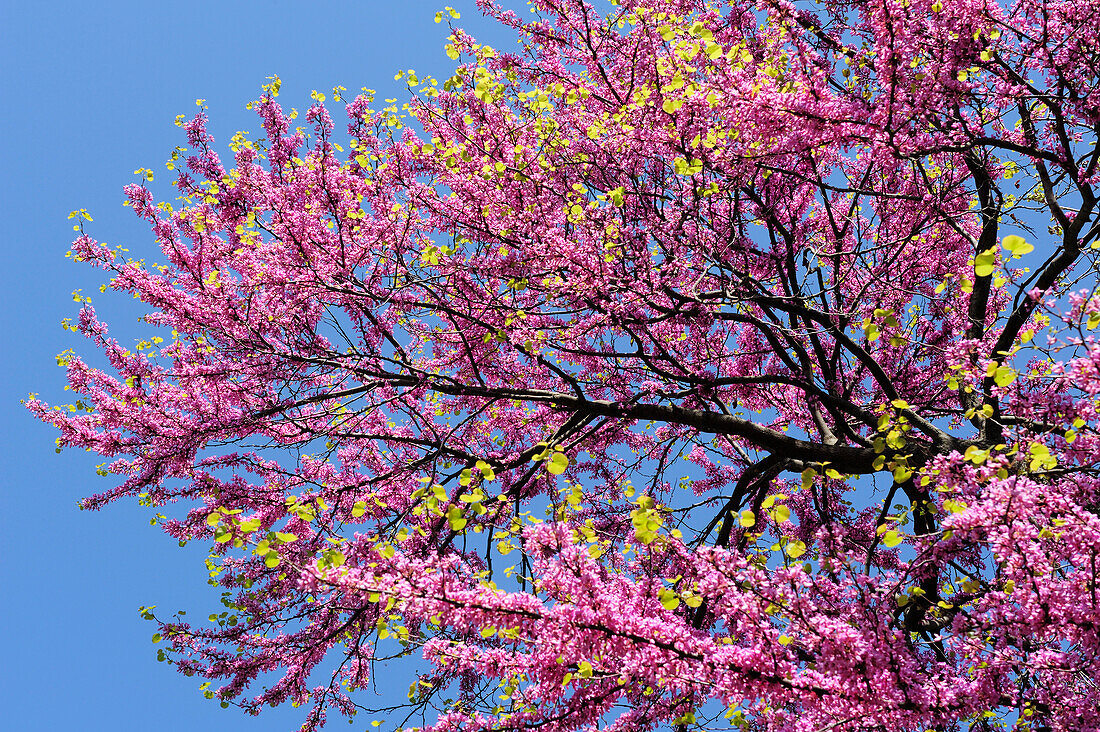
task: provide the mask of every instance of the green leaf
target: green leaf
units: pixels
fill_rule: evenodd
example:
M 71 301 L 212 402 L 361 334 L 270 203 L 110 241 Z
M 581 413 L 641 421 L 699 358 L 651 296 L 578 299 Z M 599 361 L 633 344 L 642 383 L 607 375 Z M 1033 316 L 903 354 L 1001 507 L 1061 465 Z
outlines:
M 492 468 L 487 462 L 478 459 L 476 466 L 480 472 L 484 481 L 489 482 L 495 480 L 495 473 Z
M 367 507 L 365 501 L 357 501 L 353 506 L 351 513 L 353 518 L 358 518 L 364 515 Z
M 979 277 L 985 277 L 990 276 L 993 272 L 997 249 L 994 247 L 980 253 L 975 256 L 974 265 L 975 274 Z
M 693 158 L 690 162 L 684 158 L 679 157 L 674 160 L 673 165 L 674 171 L 680 175 L 694 175 L 702 170 L 703 166 L 702 160 Z
M 259 530 L 261 523 L 261 519 L 257 518 L 242 522 L 241 521 L 239 528 L 246 533 L 251 533 Z
M 275 536 L 280 542 L 287 543 L 293 542 L 299 539 L 298 538 L 297 535 L 287 532 L 276 532 Z
M 806 553 L 807 548 L 804 542 L 797 540 L 789 543 L 786 547 L 786 554 L 793 559 L 797 559 Z
M 995 384 L 1000 387 L 1005 387 L 1012 383 L 1017 378 L 1017 372 L 1009 366 L 1001 366 L 996 369 L 993 376 Z
M 269 568 L 273 568 L 277 567 L 280 563 L 280 558 L 276 552 L 270 552 L 265 556 L 264 561 L 265 565 Z
M 1002 241 L 1002 246 L 1007 250 L 1015 257 L 1019 257 L 1034 251 L 1034 247 L 1025 241 L 1022 237 L 1015 235 L 1008 235 Z
M 1042 470 L 1048 470 L 1057 466 L 1057 459 L 1050 454 L 1049 448 L 1040 443 L 1032 444 L 1029 450 L 1030 458 L 1029 468 L 1031 471 Z
M 775 506 L 771 513 L 771 517 L 778 523 L 783 523 L 788 521 L 791 514 L 790 509 L 786 506 L 781 504 Z
M 663 589 L 659 591 L 658 596 L 659 601 L 665 609 L 671 611 L 676 609 L 681 602 L 679 597 L 672 591 L 668 589 Z
M 446 512 L 446 516 L 450 527 L 452 531 L 460 531 L 467 525 L 468 521 L 463 515 L 460 507 L 456 505 L 452 505 Z
M 967 508 L 967 503 L 953 499 L 945 499 L 943 506 L 948 513 L 954 514 L 964 512 Z
M 882 544 L 888 548 L 892 548 L 898 546 L 902 541 L 900 534 L 894 530 L 889 530 L 882 536 Z
M 964 453 L 964 458 L 975 465 L 981 465 L 988 459 L 990 452 L 989 450 L 983 450 L 971 444 Z
M 569 465 L 569 458 L 560 452 L 555 452 L 548 461 L 546 467 L 550 474 L 559 475 L 565 472 Z
M 740 512 L 739 523 L 742 528 L 750 528 L 756 524 L 756 516 L 754 512 L 748 508 Z

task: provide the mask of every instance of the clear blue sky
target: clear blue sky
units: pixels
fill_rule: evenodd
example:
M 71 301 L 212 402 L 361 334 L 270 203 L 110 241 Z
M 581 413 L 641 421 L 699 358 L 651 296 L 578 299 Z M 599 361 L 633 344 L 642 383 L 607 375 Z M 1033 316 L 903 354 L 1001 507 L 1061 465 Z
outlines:
M 98 292 L 99 274 L 63 258 L 73 234 L 67 212 L 84 206 L 95 218 L 88 231 L 98 239 L 130 248 L 132 256 L 156 258 L 148 234 L 122 206 L 122 188 L 142 166 L 157 170 L 159 190 L 170 197 L 163 162 L 176 144 L 186 144 L 172 120 L 178 113 L 193 114 L 196 98 L 206 98 L 214 132 L 223 143 L 238 129 L 258 130 L 255 117 L 243 108 L 271 73 L 283 77 L 281 101 L 304 110 L 312 88 L 327 92 L 335 85 L 376 88 L 382 97 L 401 95 L 393 73 L 408 68 L 445 78 L 454 65 L 442 51 L 447 26 L 433 23 L 434 14 L 448 2 L 463 13 L 459 24 L 482 40 L 503 48 L 506 36 L 479 16 L 472 0 L 303 0 L 144 2 L 15 2 L 1 2 L 0 113 L 0 252 L 0 341 L 5 355 L 0 361 L 0 595 L 0 687 L 6 696 L 0 727 L 17 732 L 42 730 L 202 732 L 296 729 L 302 714 L 288 707 L 252 719 L 200 697 L 198 679 L 188 679 L 155 660 L 151 625 L 138 617 L 138 605 L 156 605 L 162 610 L 188 609 L 190 617 L 206 617 L 217 605 L 216 591 L 206 586 L 201 551 L 182 550 L 148 523 L 149 510 L 123 503 L 98 513 L 80 513 L 74 505 L 80 497 L 108 487 L 94 472 L 96 457 L 71 451 L 55 455 L 52 432 L 25 413 L 18 402 L 33 390 L 49 401 L 62 402 L 63 374 L 54 356 L 69 347 L 87 351 L 78 337 L 60 329 L 61 320 L 76 313 L 71 291 L 82 287 L 121 339 L 137 331 L 134 304 Z M 332 729 L 364 729 L 370 721 L 360 718 L 352 728 L 334 718 Z M 399 679 L 392 692 L 403 698 L 408 683 Z

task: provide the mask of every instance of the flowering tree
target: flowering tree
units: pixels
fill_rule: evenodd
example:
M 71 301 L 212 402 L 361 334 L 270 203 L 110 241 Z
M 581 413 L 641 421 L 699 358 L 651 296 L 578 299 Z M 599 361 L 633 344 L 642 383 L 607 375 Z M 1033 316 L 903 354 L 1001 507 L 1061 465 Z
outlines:
M 309 707 L 305 728 L 370 707 L 372 679 L 380 660 L 410 656 L 408 703 L 387 705 L 392 723 L 435 729 L 687 729 L 728 726 L 751 730 L 1100 729 L 1100 432 L 1096 186 L 1100 183 L 1100 4 L 1093 0 L 876 0 L 732 3 L 697 0 L 620 0 L 600 10 L 576 0 L 534 0 L 528 19 L 484 1 L 484 11 L 516 31 L 521 52 L 500 54 L 454 28 L 446 50 L 463 64 L 446 82 L 406 75 L 415 96 L 406 108 L 372 109 L 368 94 L 348 101 L 345 137 L 316 93 L 303 131 L 279 105 L 277 79 L 255 104 L 264 140 L 234 139 L 232 167 L 217 155 L 204 113 L 183 122 L 189 145 L 176 182 L 183 204 L 156 203 L 145 182 L 126 188 L 129 204 L 151 227 L 165 264 L 128 260 L 81 232 L 71 254 L 112 274 L 109 287 L 146 302 L 154 334 L 132 347 L 112 338 L 87 301 L 75 325 L 110 361 L 106 369 L 63 355 L 76 404 L 61 410 L 31 398 L 29 408 L 60 431 L 59 444 L 97 451 L 118 486 L 83 503 L 92 509 L 129 495 L 155 507 L 182 501 L 188 511 L 158 518 L 173 538 L 210 544 L 209 569 L 227 610 L 203 625 L 157 616 L 162 659 L 208 680 L 206 694 L 251 711 L 287 701 Z

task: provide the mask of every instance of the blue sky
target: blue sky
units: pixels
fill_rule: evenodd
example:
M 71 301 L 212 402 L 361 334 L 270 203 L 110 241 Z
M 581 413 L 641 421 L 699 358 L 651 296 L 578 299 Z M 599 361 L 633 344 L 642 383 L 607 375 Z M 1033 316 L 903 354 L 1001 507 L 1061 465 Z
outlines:
M 478 15 L 471 0 L 311 0 L 194 0 L 187 2 L 0 2 L 0 87 L 5 111 L 0 116 L 0 252 L 0 340 L 7 356 L 0 360 L 0 491 L 0 622 L 5 729 L 21 732 L 42 730 L 204 732 L 295 729 L 303 714 L 287 706 L 252 719 L 200 697 L 198 679 L 187 679 L 155 660 L 151 626 L 137 615 L 141 604 L 203 617 L 217 608 L 217 591 L 207 586 L 200 548 L 183 550 L 149 523 L 149 510 L 123 503 L 96 514 L 77 511 L 78 498 L 109 487 L 95 472 L 96 456 L 71 451 L 55 455 L 52 431 L 30 418 L 19 403 L 32 390 L 55 402 L 63 401 L 63 374 L 54 356 L 69 347 L 88 352 L 78 337 L 61 329 L 61 320 L 76 313 L 72 292 L 83 288 L 120 339 L 135 334 L 140 309 L 116 296 L 97 294 L 102 278 L 94 271 L 63 258 L 73 234 L 67 212 L 84 207 L 95 217 L 87 232 L 103 241 L 128 247 L 134 257 L 156 257 L 147 232 L 122 205 L 122 188 L 142 166 L 159 171 L 174 145 L 186 143 L 172 121 L 178 113 L 194 114 L 196 98 L 206 98 L 214 133 L 224 142 L 237 130 L 258 130 L 256 118 L 244 108 L 271 73 L 282 77 L 285 105 L 307 108 L 311 89 L 375 87 L 382 97 L 403 95 L 393 78 L 399 68 L 445 77 L 454 66 L 442 51 L 447 27 L 432 20 L 447 1 L 462 12 L 461 25 L 480 39 L 503 47 L 505 36 Z M 168 173 L 159 173 L 156 190 L 170 197 Z M 402 699 L 408 684 L 399 679 L 392 692 Z M 368 727 L 362 717 L 351 730 Z

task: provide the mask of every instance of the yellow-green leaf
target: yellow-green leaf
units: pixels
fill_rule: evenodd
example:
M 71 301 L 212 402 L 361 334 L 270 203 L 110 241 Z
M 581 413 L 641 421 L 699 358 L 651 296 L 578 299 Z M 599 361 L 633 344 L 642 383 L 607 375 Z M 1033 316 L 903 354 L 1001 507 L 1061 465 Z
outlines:
M 980 253 L 975 256 L 974 265 L 975 274 L 979 277 L 986 277 L 992 274 L 997 251 L 994 247 Z
M 1017 372 L 1009 366 L 999 366 L 993 374 L 994 381 L 998 387 L 1005 387 L 1012 383 L 1017 378 Z
M 484 481 L 489 482 L 495 480 L 495 473 L 492 468 L 487 462 L 481 460 L 477 460 L 476 465 L 480 472 Z
M 569 458 L 560 452 L 555 452 L 547 462 L 546 468 L 551 474 L 558 475 L 563 474 L 569 465 Z
M 1039 442 L 1031 446 L 1029 450 L 1030 458 L 1029 468 L 1031 471 L 1042 470 L 1048 470 L 1057 466 L 1057 460 L 1050 453 L 1049 448 Z
M 1002 241 L 1002 246 L 1014 256 L 1018 257 L 1034 251 L 1034 247 L 1025 241 L 1022 237 L 1015 235 L 1008 235 Z
M 680 603 L 680 599 L 673 591 L 666 589 L 662 589 L 658 594 L 658 598 L 662 606 L 667 610 L 671 611 L 676 609 Z
M 943 505 L 945 510 L 949 513 L 954 514 L 963 512 L 967 509 L 967 505 L 965 502 L 954 499 L 946 499 Z
M 984 450 L 973 445 L 970 445 L 964 453 L 964 458 L 975 465 L 982 465 L 988 458 L 990 453 L 989 450 Z
M 449 507 L 446 514 L 450 527 L 452 531 L 461 531 L 467 524 L 467 519 L 463 516 L 461 508 L 456 505 Z

